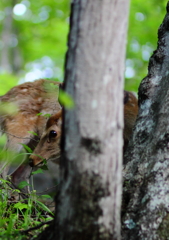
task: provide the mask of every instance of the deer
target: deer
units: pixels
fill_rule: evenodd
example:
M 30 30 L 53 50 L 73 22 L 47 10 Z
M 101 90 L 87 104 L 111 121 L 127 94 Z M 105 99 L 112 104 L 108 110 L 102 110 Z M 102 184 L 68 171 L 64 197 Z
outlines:
M 123 139 L 124 144 L 123 149 L 124 154 L 126 150 L 133 131 L 133 128 L 135 124 L 138 113 L 139 108 L 138 107 L 138 101 L 136 97 L 133 93 L 128 91 L 124 91 L 124 97 L 123 101 L 124 107 L 124 121 L 123 138 Z
M 49 117 L 47 114 L 51 115 L 61 110 L 61 106 L 58 100 L 59 83 L 55 81 L 40 79 L 33 82 L 27 82 L 14 87 L 8 91 L 4 96 L 0 96 L 0 134 L 6 134 L 7 140 L 4 150 L 6 152 L 6 156 L 0 160 L 0 177 L 6 180 L 11 163 L 15 161 L 15 155 L 22 150 L 24 145 L 27 145 L 30 149 L 34 150 L 38 144 L 39 139 L 41 139 L 47 121 Z M 28 162 L 28 156 L 24 161 L 10 176 L 11 181 L 14 186 L 18 186 L 21 181 L 28 181 L 30 174 L 32 170 Z M 3 107 L 8 103 L 13 103 L 18 109 L 12 113 L 7 111 L 6 112 L 2 111 Z M 14 155 L 8 154 L 10 151 Z
M 61 132 L 62 114 L 62 110 L 59 111 L 59 112 L 52 116 L 51 116 L 47 122 L 45 129 L 39 142 L 34 151 L 30 156 L 29 161 L 29 163 L 31 167 L 35 167 L 42 166 L 45 159 L 47 161 L 51 160 L 55 162 L 57 164 L 59 164 L 60 154 L 60 149 L 59 151 L 60 145 Z M 133 93 L 128 91 L 124 91 L 124 122 L 123 137 L 124 143 L 123 152 L 125 152 L 127 148 L 132 132 L 138 113 L 138 101 L 134 94 Z
M 17 187 L 21 181 L 28 181 L 33 167 L 38 167 L 43 165 L 44 159 L 47 161 L 51 160 L 58 164 L 60 163 L 60 146 L 62 118 L 62 108 L 58 101 L 56 91 L 53 89 L 48 88 L 51 83 L 57 85 L 58 83 L 41 79 L 34 82 L 22 84 L 13 88 L 7 93 L 0 97 L 1 103 L 8 102 L 14 102 L 18 107 L 17 113 L 13 115 L 8 114 L 4 115 L 0 114 L 0 125 L 3 133 L 6 133 L 7 137 L 7 143 L 5 149 L 9 150 L 13 150 L 16 152 L 20 152 L 23 147 L 20 143 L 24 144 L 34 150 L 32 154 L 10 175 L 12 184 Z M 133 93 L 124 91 L 124 129 L 123 134 L 125 150 L 131 136 L 133 127 L 135 123 L 138 112 L 138 103 L 136 98 Z M 2 178 L 6 177 L 9 168 L 10 162 L 8 158 L 2 160 L 0 171 Z M 38 113 L 47 113 L 54 114 L 48 119 Z M 38 136 L 34 135 L 35 132 Z

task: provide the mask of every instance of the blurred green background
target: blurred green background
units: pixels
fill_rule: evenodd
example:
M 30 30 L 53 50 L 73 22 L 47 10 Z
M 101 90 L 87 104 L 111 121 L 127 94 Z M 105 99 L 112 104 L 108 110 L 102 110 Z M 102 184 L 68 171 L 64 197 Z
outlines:
M 64 59 L 67 48 L 67 38 L 69 26 L 70 1 L 66 0 L 40 0 L 42 1 L 26 0 L 21 1 L 13 0 L 1 0 L 0 3 L 0 64 L 0 96 L 13 86 L 24 81 L 32 81 L 41 78 L 49 78 L 63 80 L 63 73 Z M 125 84 L 125 89 L 137 92 L 140 81 L 146 76 L 149 58 L 157 47 L 157 31 L 165 15 L 167 1 L 151 0 L 144 1 L 138 0 L 131 0 L 130 9 L 128 36 L 126 59 Z

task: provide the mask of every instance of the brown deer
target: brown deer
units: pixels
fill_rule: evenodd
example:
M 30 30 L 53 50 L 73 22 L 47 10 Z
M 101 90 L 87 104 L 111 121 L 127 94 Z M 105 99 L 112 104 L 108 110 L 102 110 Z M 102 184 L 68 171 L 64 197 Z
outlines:
M 124 91 L 124 128 L 123 132 L 124 146 L 124 153 L 128 145 L 128 143 L 132 134 L 132 131 L 135 124 L 136 119 L 138 114 L 138 101 L 134 94 L 133 93 L 128 91 Z
M 14 87 L 10 90 L 4 95 L 0 97 L 0 130 L 2 134 L 5 133 L 7 137 L 7 142 L 5 148 L 7 152 L 5 159 L 0 159 L 0 175 L 2 178 L 6 178 L 11 162 L 15 161 L 11 155 L 7 156 L 9 151 L 14 152 L 20 152 L 24 144 L 33 150 L 37 145 L 38 141 L 41 137 L 45 127 L 48 117 L 44 114 L 52 114 L 59 111 L 61 107 L 58 101 L 58 92 L 59 84 L 55 81 L 50 81 L 41 79 L 33 82 L 27 82 Z M 31 168 L 28 163 L 28 160 L 25 160 L 23 164 L 15 171 L 11 175 L 11 181 L 17 186 L 19 182 L 28 179 L 31 172 Z M 6 112 L 1 111 L 2 107 L 6 103 L 12 103 L 16 105 L 18 110 L 13 114 Z
M 30 157 L 30 166 L 34 167 L 39 165 L 39 166 L 43 164 L 43 160 L 55 160 L 56 163 L 59 163 L 58 158 L 60 152 L 59 151 L 59 147 L 61 132 L 61 119 L 62 111 L 60 111 L 60 112 L 50 117 L 48 121 L 47 122 L 45 130 L 38 144 L 33 153 Z M 138 112 L 138 103 L 137 99 L 132 92 L 124 91 L 124 129 L 123 133 L 124 143 L 124 151 L 126 150 L 129 140 L 131 136 L 133 127 L 135 123 Z

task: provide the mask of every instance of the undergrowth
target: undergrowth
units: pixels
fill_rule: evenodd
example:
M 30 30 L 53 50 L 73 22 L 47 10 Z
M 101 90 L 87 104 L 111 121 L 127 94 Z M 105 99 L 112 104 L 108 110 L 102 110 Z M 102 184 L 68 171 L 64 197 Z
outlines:
M 29 194 L 23 194 L 19 189 L 13 189 L 10 182 L 6 180 L 0 179 L 0 188 L 1 186 L 0 193 L 0 240 L 8 240 L 12 239 L 19 240 L 34 239 L 53 219 L 54 214 L 47 206 L 44 202 L 46 198 L 50 198 L 50 195 L 37 196 L 34 190 Z

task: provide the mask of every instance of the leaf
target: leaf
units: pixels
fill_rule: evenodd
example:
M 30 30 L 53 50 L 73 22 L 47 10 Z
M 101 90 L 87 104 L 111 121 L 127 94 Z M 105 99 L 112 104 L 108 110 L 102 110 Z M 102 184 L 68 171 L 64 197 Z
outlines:
M 46 198 L 52 199 L 53 198 L 49 195 L 41 195 L 41 197 Z
M 0 114 L 3 115 L 9 114 L 12 115 L 17 113 L 18 111 L 17 105 L 13 103 L 5 102 L 1 102 L 0 105 Z
M 27 145 L 20 143 L 25 149 L 27 152 L 32 153 L 33 152 L 32 149 L 27 146 Z
M 30 184 L 29 184 L 25 181 L 23 181 L 19 183 L 18 188 L 21 189 L 27 186 L 30 186 Z
M 45 211 L 49 213 L 54 216 L 54 215 L 48 207 L 39 201 L 36 201 L 39 206 Z
M 28 131 L 28 133 L 30 133 L 36 136 L 38 136 L 38 134 L 32 131 Z
M 11 183 L 7 180 L 0 178 L 0 183 L 9 183 L 7 184 Z
M 24 209 L 28 209 L 28 205 L 24 203 L 19 202 L 15 204 L 14 205 L 13 207 L 20 210 Z
M 50 117 L 52 115 L 50 114 L 45 114 L 42 116 L 46 117 Z
M 39 113 L 35 115 L 40 116 L 44 114 L 42 113 Z
M 59 93 L 59 101 L 61 104 L 62 105 L 67 108 L 69 109 L 73 108 L 75 104 L 74 103 L 73 98 L 67 93 L 62 90 L 60 90 Z
M 59 89 L 59 86 L 53 83 L 50 83 L 50 85 L 52 88 Z M 57 81 L 56 80 L 56 82 L 57 82 Z
M 36 169 L 38 170 L 32 172 L 31 174 L 33 175 L 41 173 L 43 173 L 43 170 L 40 168 Z
M 43 164 L 47 165 L 45 164 L 47 164 L 47 160 L 45 159 L 43 159 Z
M 47 166 L 48 165 L 44 165 L 40 167 L 41 169 L 45 170 L 49 170 Z

